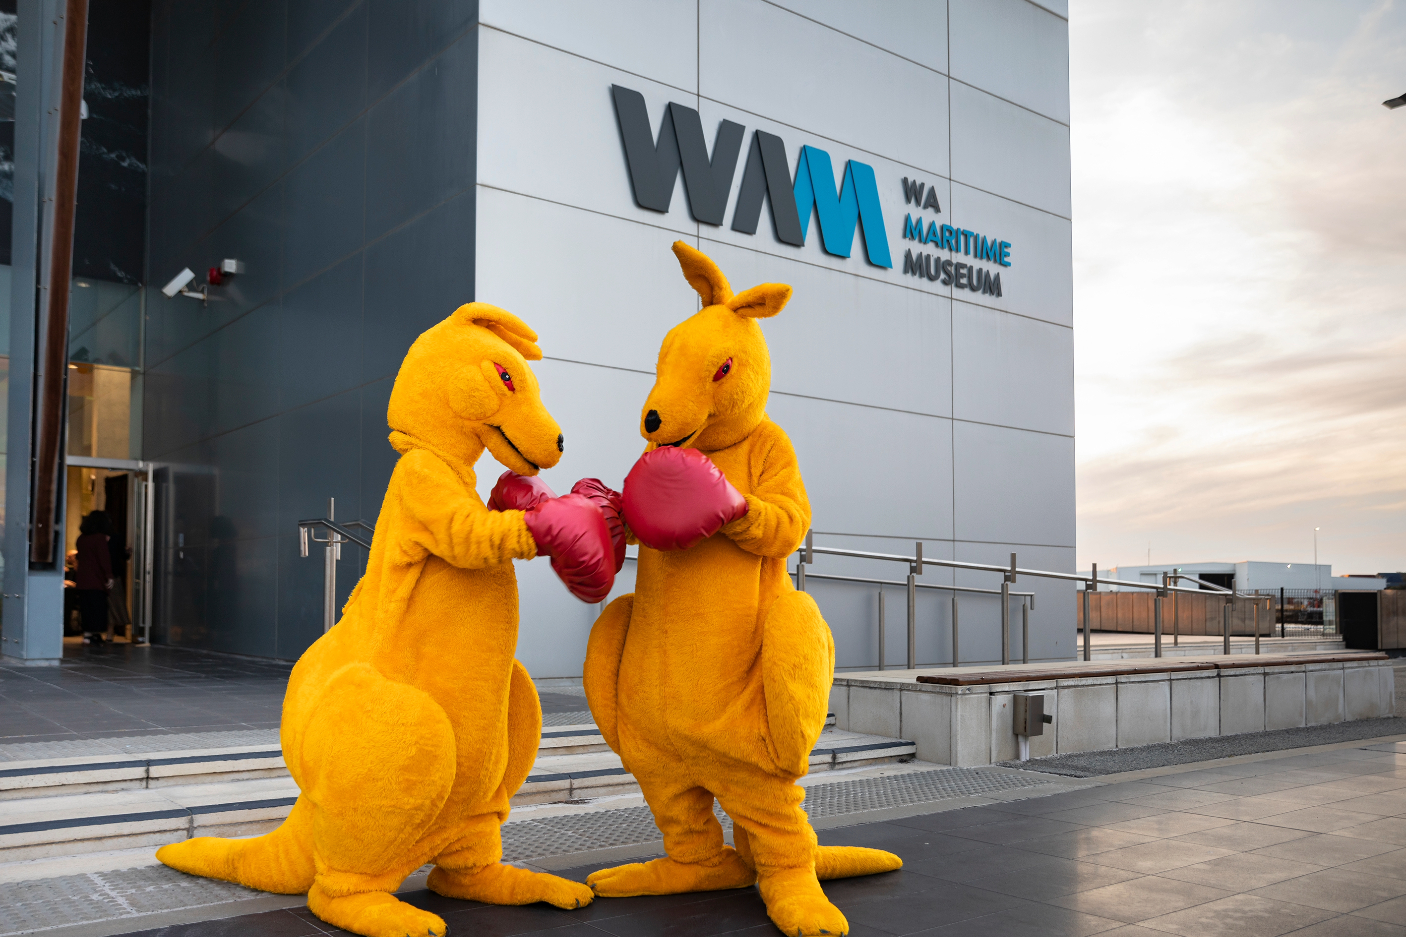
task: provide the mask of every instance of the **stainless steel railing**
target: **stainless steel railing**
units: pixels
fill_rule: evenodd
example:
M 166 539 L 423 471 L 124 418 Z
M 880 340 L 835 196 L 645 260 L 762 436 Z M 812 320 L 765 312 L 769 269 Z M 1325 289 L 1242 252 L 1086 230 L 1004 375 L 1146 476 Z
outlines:
M 369 550 L 371 546 L 370 535 L 374 535 L 374 527 L 359 520 L 337 523 L 335 519 L 335 499 L 329 497 L 327 517 L 301 520 L 298 523 L 300 542 L 300 556 L 304 558 L 309 556 L 310 543 L 324 544 L 324 579 L 323 612 L 324 633 L 330 630 L 336 620 L 336 563 L 341 557 L 342 544 L 353 543 Z M 320 538 L 314 532 L 319 528 L 325 530 L 328 536 Z M 366 532 L 368 536 L 363 536 L 353 532 L 352 527 Z

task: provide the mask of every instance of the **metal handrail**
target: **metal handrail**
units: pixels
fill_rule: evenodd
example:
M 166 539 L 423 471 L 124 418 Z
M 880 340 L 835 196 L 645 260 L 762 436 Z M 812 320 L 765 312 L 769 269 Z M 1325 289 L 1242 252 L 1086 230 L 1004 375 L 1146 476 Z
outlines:
M 867 583 L 881 585 L 906 586 L 905 581 L 873 579 L 869 578 L 810 573 L 805 574 L 806 580 L 815 579 Z M 1002 595 L 1001 589 L 985 589 L 977 587 L 951 586 L 925 583 L 915 583 L 915 588 L 956 592 L 963 592 L 994 595 Z M 1031 607 L 1034 607 L 1035 593 L 1010 591 L 1009 595 L 1014 597 L 1029 598 Z
M 352 532 L 351 528 L 358 528 L 374 535 L 375 527 L 360 520 L 335 522 L 335 498 L 329 498 L 327 517 L 298 520 L 301 558 L 309 557 L 309 542 L 324 544 L 324 578 L 323 615 L 324 633 L 330 630 L 336 619 L 336 563 L 341 557 L 342 544 L 354 543 L 370 551 L 371 539 L 365 539 Z M 320 527 L 328 532 L 326 538 L 318 538 L 313 531 Z

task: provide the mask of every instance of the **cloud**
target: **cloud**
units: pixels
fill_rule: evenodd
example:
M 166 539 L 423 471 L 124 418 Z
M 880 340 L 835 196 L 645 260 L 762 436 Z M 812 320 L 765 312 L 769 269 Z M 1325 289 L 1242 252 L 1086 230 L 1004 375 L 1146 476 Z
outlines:
M 1142 561 L 1152 539 L 1154 560 L 1280 558 L 1292 532 L 1321 526 L 1335 553 L 1322 558 L 1352 571 L 1406 568 L 1406 266 L 1406 115 L 1378 103 L 1406 90 L 1406 9 L 1395 3 L 1128 4 L 1113 0 L 1074 0 L 1070 11 L 1080 564 Z

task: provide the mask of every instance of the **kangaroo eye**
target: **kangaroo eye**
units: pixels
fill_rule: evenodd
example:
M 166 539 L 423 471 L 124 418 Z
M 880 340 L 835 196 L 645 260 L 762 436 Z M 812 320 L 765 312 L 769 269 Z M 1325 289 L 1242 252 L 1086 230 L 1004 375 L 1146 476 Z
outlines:
M 714 382 L 720 381 L 724 377 L 729 374 L 732 367 L 732 358 L 728 358 L 719 368 L 713 377 Z
M 500 365 L 495 362 L 494 367 L 503 383 L 510 392 L 515 392 L 515 388 L 509 372 Z

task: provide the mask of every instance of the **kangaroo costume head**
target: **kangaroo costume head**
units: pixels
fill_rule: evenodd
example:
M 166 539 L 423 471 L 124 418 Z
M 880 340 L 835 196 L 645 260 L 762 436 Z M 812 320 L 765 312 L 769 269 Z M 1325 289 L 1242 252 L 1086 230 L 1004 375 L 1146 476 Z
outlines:
M 672 245 L 688 283 L 699 293 L 704 308 L 672 329 L 664 339 L 657 364 L 657 378 L 641 413 L 642 436 L 656 446 L 679 446 L 714 452 L 746 438 L 763 419 L 770 386 L 770 361 L 767 345 L 757 319 L 777 315 L 792 295 L 790 285 L 765 283 L 734 295 L 725 276 L 710 258 L 679 240 Z
M 542 359 L 535 332 L 511 313 L 486 303 L 469 303 L 422 334 L 411 347 L 396 378 L 387 412 L 393 444 L 400 452 L 419 444 L 461 464 L 472 466 L 485 448 L 502 464 L 520 475 L 533 475 L 558 463 L 565 444 L 560 428 L 542 404 L 539 385 L 525 362 Z

